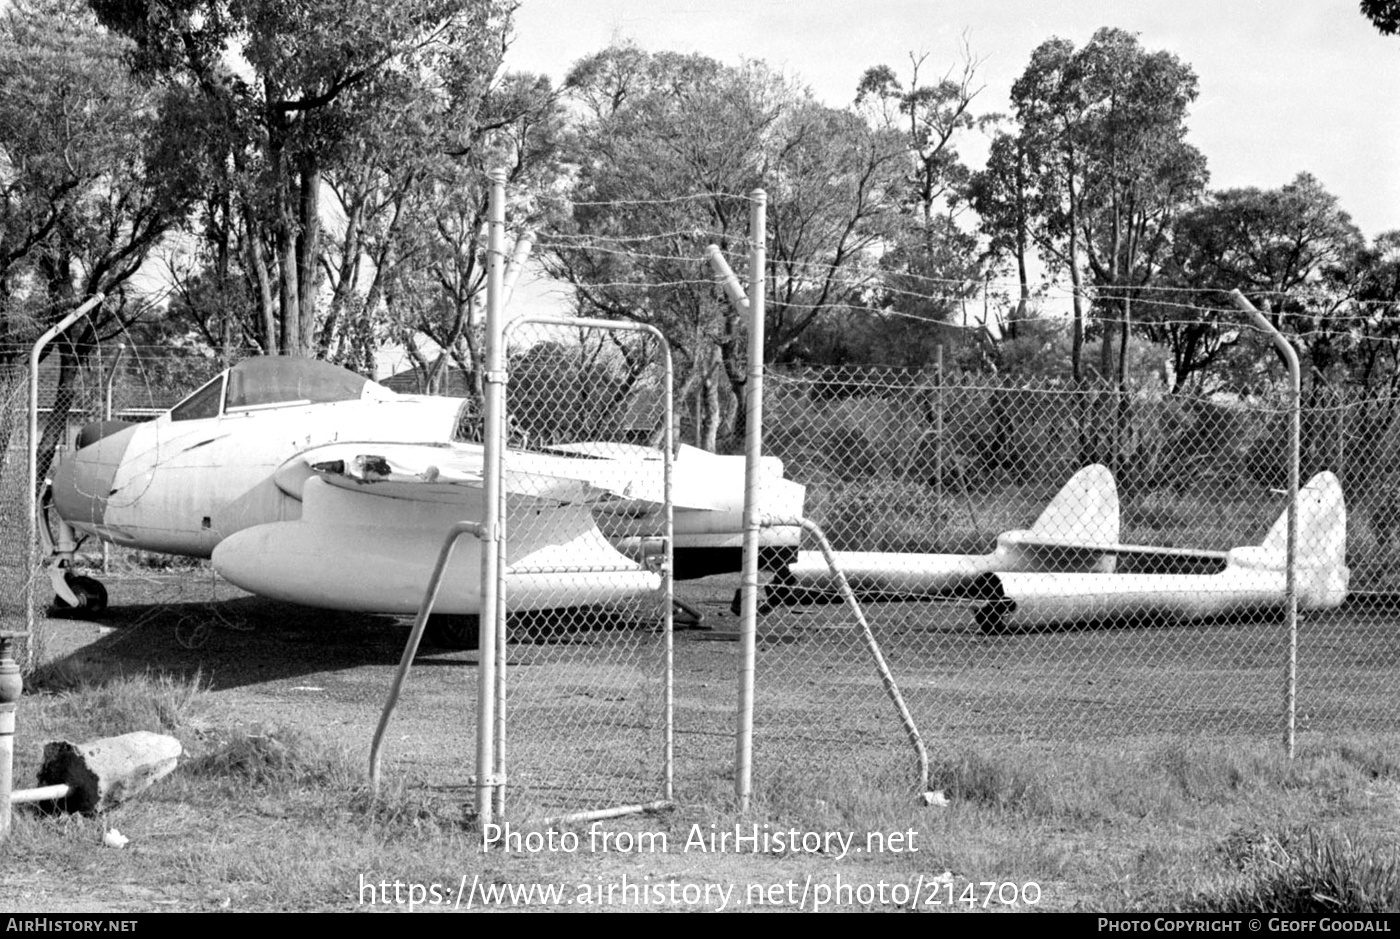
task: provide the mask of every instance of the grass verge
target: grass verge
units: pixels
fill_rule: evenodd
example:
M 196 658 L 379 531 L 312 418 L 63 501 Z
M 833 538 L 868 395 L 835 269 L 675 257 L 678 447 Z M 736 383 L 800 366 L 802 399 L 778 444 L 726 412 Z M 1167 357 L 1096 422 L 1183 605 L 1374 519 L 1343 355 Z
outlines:
M 663 814 L 566 825 L 582 847 L 574 852 L 481 850 L 481 836 L 458 794 L 432 790 L 408 775 L 389 775 L 379 797 L 368 791 L 363 754 L 295 724 L 240 726 L 195 675 L 186 678 L 79 668 L 40 677 L 21 714 L 31 733 L 80 739 L 141 728 L 179 736 L 187 752 L 181 768 L 139 798 L 96 818 L 20 812 L 0 863 L 16 909 L 57 910 L 90 900 L 101 909 L 344 910 L 406 906 L 407 892 L 393 898 L 393 884 L 436 885 L 449 894 L 462 884 L 706 883 L 744 887 L 802 882 L 913 883 L 916 878 L 951 877 L 952 893 L 901 905 L 925 910 L 985 907 L 964 901 L 963 885 L 995 881 L 1036 886 L 1038 903 L 1012 902 L 1012 909 L 1327 912 L 1395 909 L 1400 902 L 1395 845 L 1400 779 L 1394 738 L 1356 738 L 1303 747 L 1291 763 L 1260 741 L 1117 740 L 1055 747 L 1025 743 L 936 751 L 930 781 L 949 804 L 932 808 L 892 782 L 908 767 L 856 765 L 823 775 L 787 765 L 760 776 L 749 814 L 737 814 L 723 773 L 681 796 L 676 810 Z M 691 838 L 755 825 L 771 830 L 849 835 L 851 850 L 688 851 Z M 597 829 L 653 836 L 624 840 L 633 850 L 592 849 L 589 834 Z M 116 827 L 132 840 L 122 851 L 101 848 L 104 833 Z M 34 773 L 37 747 L 24 747 L 17 779 Z M 537 830 L 518 804 L 508 819 L 520 830 Z M 881 908 L 881 902 L 854 896 L 840 908 Z

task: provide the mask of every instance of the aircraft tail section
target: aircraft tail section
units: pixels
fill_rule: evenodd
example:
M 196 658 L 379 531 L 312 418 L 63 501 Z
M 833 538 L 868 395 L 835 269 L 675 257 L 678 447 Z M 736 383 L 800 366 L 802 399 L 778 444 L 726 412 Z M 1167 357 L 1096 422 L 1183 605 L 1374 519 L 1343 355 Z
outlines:
M 1118 544 L 1120 528 L 1120 507 L 1115 482 L 1110 469 L 1100 464 L 1091 464 L 1078 470 L 1052 499 L 1029 529 L 1005 532 L 998 536 L 997 563 L 989 570 L 1026 571 L 1077 571 L 1112 573 L 1116 567 L 1116 558 L 1106 547 Z
M 1118 541 L 1120 518 L 1119 504 L 1113 474 L 1103 465 L 1089 465 L 1076 472 L 1047 505 L 1030 529 L 1004 532 L 998 536 L 996 549 L 988 555 L 912 554 L 853 551 L 834 552 L 837 565 L 857 594 L 890 598 L 944 597 L 961 595 L 983 575 L 994 571 L 1111 572 L 1116 559 L 1104 547 Z M 821 552 L 801 551 L 795 560 L 777 572 L 768 600 L 781 605 L 828 600 L 836 596 L 836 580 Z
M 1316 475 L 1299 489 L 1298 500 L 1297 570 L 1299 606 L 1304 609 L 1331 609 L 1339 606 L 1346 596 L 1349 586 L 1349 570 L 1346 566 L 1346 514 L 1343 490 L 1335 473 L 1324 472 Z M 1260 545 L 1233 549 L 1229 554 L 1231 566 L 1279 569 L 1287 566 L 1287 549 L 1288 513 L 1286 507 L 1271 527 Z
M 1343 491 L 1340 482 L 1333 472 L 1324 472 L 1316 475 L 1300 488 L 1298 506 L 1298 554 L 1300 566 L 1312 566 L 1328 564 L 1337 565 L 1344 563 L 1346 544 L 1346 514 Z M 1268 552 L 1286 553 L 1288 513 L 1286 507 L 1268 532 L 1261 545 Z
M 1054 497 L 1029 529 L 1032 535 L 1073 543 L 1110 544 L 1118 543 L 1120 528 L 1120 507 L 1114 479 L 1110 469 L 1100 464 L 1091 464 L 1078 470 Z

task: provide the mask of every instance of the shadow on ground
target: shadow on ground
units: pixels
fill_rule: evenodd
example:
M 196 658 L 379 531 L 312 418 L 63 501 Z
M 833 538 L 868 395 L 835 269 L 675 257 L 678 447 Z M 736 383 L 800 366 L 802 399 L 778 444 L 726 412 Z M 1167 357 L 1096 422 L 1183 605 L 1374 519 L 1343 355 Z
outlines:
M 394 666 L 400 659 L 413 622 L 407 617 L 310 609 L 252 595 L 216 601 L 144 603 L 111 606 L 100 614 L 83 617 L 57 610 L 40 623 L 51 668 L 93 661 L 134 671 L 150 670 L 189 675 L 199 673 L 211 689 L 220 690 L 370 666 Z M 475 653 L 428 648 L 425 643 L 418 651 L 414 666 L 475 667 Z

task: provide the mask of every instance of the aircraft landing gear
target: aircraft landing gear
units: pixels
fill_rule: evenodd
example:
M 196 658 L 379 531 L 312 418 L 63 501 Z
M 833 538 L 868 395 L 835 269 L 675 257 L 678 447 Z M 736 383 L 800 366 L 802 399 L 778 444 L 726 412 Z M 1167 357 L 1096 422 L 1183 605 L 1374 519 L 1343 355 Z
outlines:
M 1004 617 L 1015 609 L 1014 603 L 1004 600 L 997 602 L 992 602 L 974 611 L 974 621 L 983 635 L 1004 635 L 1010 631 L 1004 621 Z
M 48 572 L 54 591 L 53 609 L 74 611 L 86 615 L 101 613 L 108 607 L 108 596 L 105 586 L 95 578 L 74 574 L 68 569 L 74 560 L 78 545 L 72 528 L 52 509 L 52 486 L 46 483 L 41 500 L 42 513 L 39 528 L 40 541 L 45 553 L 49 555 Z
M 63 595 L 62 591 L 56 590 L 54 600 L 54 608 L 61 610 L 72 610 L 86 614 L 102 613 L 108 606 L 108 598 L 106 588 L 100 581 L 88 576 L 65 573 L 64 580 L 69 591 L 77 602 L 73 603 Z
M 435 614 L 429 616 L 424 635 L 430 644 L 438 648 L 456 650 L 475 650 L 479 644 L 479 617 L 475 615 L 461 615 Z
M 756 610 L 757 614 L 761 616 L 771 612 L 776 606 L 789 605 L 781 600 L 776 600 L 770 595 L 769 588 L 762 584 L 758 584 L 758 604 Z M 738 616 L 742 615 L 742 588 L 735 590 L 730 606 L 731 615 Z

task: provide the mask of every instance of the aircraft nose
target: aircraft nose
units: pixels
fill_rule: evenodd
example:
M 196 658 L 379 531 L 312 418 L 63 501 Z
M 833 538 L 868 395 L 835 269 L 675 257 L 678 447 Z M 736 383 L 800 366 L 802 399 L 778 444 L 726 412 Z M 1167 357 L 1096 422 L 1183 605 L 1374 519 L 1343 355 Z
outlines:
M 139 425 L 130 425 L 100 438 L 69 455 L 56 469 L 52 480 L 54 506 L 60 516 L 70 524 L 101 525 L 117 471 Z M 80 436 L 80 441 L 97 435 Z

